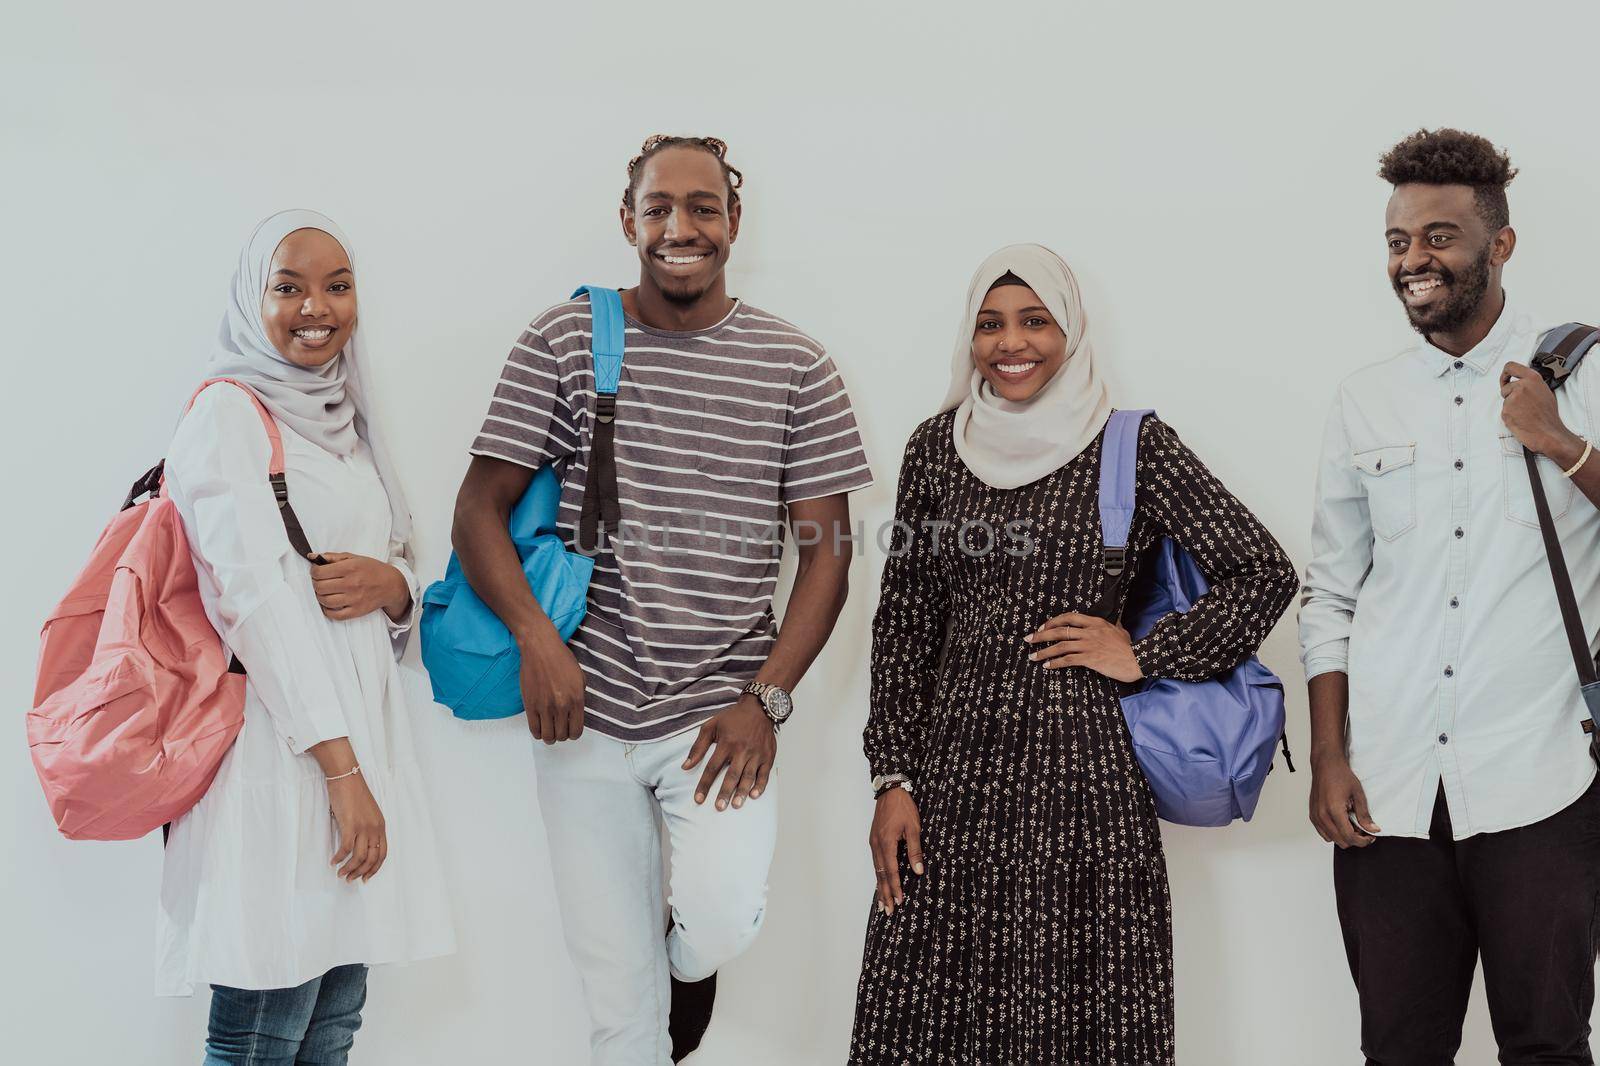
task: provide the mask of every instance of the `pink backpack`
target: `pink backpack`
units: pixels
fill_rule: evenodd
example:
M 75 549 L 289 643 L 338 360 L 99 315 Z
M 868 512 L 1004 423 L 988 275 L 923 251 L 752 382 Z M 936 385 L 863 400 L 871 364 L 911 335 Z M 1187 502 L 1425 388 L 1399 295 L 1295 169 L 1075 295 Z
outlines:
M 71 839 L 121 840 L 138 838 L 187 812 L 206 791 L 243 724 L 245 676 L 237 661 L 228 662 L 221 640 L 203 610 L 194 564 L 176 505 L 162 495 L 164 460 L 135 483 L 120 511 L 103 532 L 87 564 L 43 626 L 34 702 L 26 723 L 31 754 L 59 832 Z M 244 390 L 258 411 L 272 447 L 268 474 L 292 545 L 305 556 L 312 553 L 288 501 L 282 441 L 277 424 L 250 389 L 231 378 L 202 383 L 184 410 L 209 386 L 225 382 Z

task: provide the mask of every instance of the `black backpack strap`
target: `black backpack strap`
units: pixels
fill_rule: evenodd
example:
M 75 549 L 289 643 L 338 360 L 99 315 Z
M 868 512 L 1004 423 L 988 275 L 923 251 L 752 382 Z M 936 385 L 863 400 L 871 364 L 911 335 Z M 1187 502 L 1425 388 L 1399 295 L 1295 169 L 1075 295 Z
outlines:
M 602 393 L 596 396 L 596 420 L 592 431 L 585 487 L 580 517 L 578 540 L 579 550 L 586 554 L 595 554 L 600 550 L 599 531 L 602 527 L 610 534 L 614 534 L 620 522 L 620 510 L 617 491 L 614 449 L 614 428 L 616 408 L 616 395 Z
M 302 526 L 290 502 L 285 474 L 270 474 L 269 479 L 283 524 L 291 545 L 299 556 L 317 564 L 326 563 L 325 559 L 311 548 Z
M 119 509 L 124 511 L 134 506 L 139 497 L 147 495 L 153 497 L 158 493 L 163 482 L 165 460 L 163 459 L 139 478 L 130 489 Z
M 591 355 L 593 360 L 596 397 L 595 420 L 592 427 L 585 485 L 579 521 L 577 548 L 582 554 L 595 555 L 600 551 L 600 529 L 614 536 L 620 525 L 620 505 L 616 477 L 614 446 L 617 397 L 625 347 L 625 320 L 619 291 L 596 286 L 581 286 L 573 296 L 588 294 L 591 312 Z
M 1572 584 L 1534 453 L 1525 447 L 1524 456 L 1542 536 L 1560 610 L 1581 690 L 1591 718 L 1585 729 L 1592 732 L 1600 720 L 1600 677 Z M 1552 389 L 1559 389 L 1589 351 L 1600 339 L 1600 329 L 1577 323 L 1570 323 L 1548 332 L 1541 337 L 1532 365 L 1545 379 Z
M 322 565 L 328 561 L 312 549 L 298 517 L 290 503 L 285 474 L 269 474 L 269 480 L 289 542 L 298 556 L 314 565 Z M 247 670 L 235 654 L 230 659 L 228 673 L 246 674 Z

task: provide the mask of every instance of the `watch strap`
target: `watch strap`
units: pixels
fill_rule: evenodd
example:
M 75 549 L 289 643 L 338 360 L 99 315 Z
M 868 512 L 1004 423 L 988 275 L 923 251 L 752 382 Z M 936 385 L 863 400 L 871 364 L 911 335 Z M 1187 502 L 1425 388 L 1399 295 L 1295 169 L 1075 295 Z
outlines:
M 773 724 L 775 730 L 779 729 L 787 719 L 778 717 L 768 706 L 767 699 L 770 692 L 781 691 L 788 695 L 786 691 L 773 684 L 756 681 L 751 681 L 746 686 L 743 692 L 756 696 L 763 712 Z M 792 696 L 791 701 L 792 712 Z

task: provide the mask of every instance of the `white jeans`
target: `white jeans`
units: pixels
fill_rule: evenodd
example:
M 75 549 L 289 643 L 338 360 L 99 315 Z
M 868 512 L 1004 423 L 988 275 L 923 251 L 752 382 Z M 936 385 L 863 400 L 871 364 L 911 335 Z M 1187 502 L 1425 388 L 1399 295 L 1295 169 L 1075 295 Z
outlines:
M 689 982 L 703 979 L 750 946 L 762 923 L 776 835 L 776 773 L 760 797 L 739 809 L 715 810 L 715 787 L 702 806 L 694 803 L 694 790 L 704 766 L 681 769 L 698 730 L 653 743 L 628 744 L 586 729 L 578 740 L 549 745 L 534 741 L 537 782 L 567 946 L 580 976 L 591 1017 L 591 1066 L 660 1066 L 671 1063 L 667 1029 L 670 1000 L 669 973 Z M 670 841 L 672 934 L 666 935 L 658 811 Z

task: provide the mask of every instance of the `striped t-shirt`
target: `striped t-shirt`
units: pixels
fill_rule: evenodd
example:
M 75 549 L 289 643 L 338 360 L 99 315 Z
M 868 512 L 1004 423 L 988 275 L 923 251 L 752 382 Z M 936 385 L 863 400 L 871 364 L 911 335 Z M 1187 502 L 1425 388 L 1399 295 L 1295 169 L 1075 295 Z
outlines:
M 613 435 L 621 527 L 597 555 L 586 618 L 568 643 L 586 677 L 586 727 L 629 742 L 658 740 L 691 728 L 735 702 L 769 654 L 777 633 L 771 604 L 781 560 L 787 504 L 864 488 L 873 483 L 844 383 L 822 346 L 789 323 L 741 302 L 715 327 L 693 332 L 658 331 L 628 317 Z M 589 302 L 584 296 L 540 314 L 514 344 L 472 452 L 535 468 L 553 461 L 564 479 L 557 532 L 576 551 L 595 399 Z

